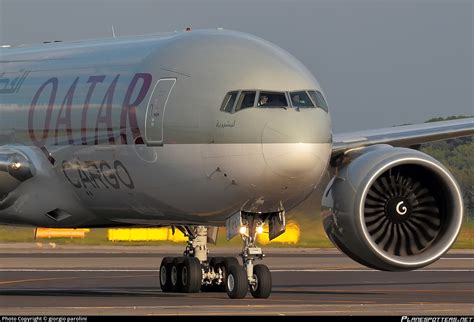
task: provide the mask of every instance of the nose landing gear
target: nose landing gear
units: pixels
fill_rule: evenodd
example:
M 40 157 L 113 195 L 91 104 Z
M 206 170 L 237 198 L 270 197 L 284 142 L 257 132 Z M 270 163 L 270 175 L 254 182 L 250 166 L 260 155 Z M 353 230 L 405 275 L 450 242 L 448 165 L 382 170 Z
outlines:
M 254 298 L 268 298 L 270 295 L 272 287 L 272 280 L 270 271 L 266 265 L 259 264 L 254 266 L 254 263 L 256 259 L 262 260 L 265 256 L 261 248 L 256 245 L 256 239 L 258 234 L 263 232 L 263 228 L 264 218 L 253 215 L 242 215 L 242 224 L 240 230 L 241 235 L 244 243 L 242 252 L 240 255 L 242 259 L 244 271 L 245 271 L 248 285 L 251 293 Z

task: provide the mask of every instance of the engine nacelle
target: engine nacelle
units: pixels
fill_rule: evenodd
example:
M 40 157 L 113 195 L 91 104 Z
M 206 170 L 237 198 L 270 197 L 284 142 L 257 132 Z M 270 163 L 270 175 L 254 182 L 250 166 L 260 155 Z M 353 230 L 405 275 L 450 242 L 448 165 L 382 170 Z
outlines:
M 23 182 L 33 177 L 35 170 L 28 157 L 20 151 L 12 149 L 7 147 L 0 149 L 0 201 L 5 198 L 8 194 L 14 190 Z
M 58 175 L 57 168 L 52 163 L 53 159 L 49 159 L 47 154 L 41 148 L 29 146 L 12 145 L 0 147 L 0 224 L 6 224 L 29 225 L 41 227 L 75 227 L 88 226 L 90 222 L 97 223 L 99 219 L 94 214 L 83 207 L 74 193 L 61 175 Z
M 439 259 L 454 243 L 461 228 L 463 213 L 463 205 L 460 189 L 454 178 L 446 168 L 436 160 L 422 152 L 405 148 L 396 148 L 386 145 L 377 145 L 350 153 L 351 160 L 337 168 L 337 174 L 330 182 L 323 196 L 323 219 L 325 231 L 333 243 L 343 252 L 356 261 L 366 266 L 380 270 L 399 271 L 421 268 Z

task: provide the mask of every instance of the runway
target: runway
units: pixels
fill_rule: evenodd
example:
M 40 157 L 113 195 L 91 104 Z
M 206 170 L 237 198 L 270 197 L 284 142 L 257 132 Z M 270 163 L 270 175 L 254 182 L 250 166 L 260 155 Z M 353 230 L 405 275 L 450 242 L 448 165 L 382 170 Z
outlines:
M 195 294 L 161 293 L 158 280 L 158 270 L 162 256 L 175 256 L 182 253 L 182 247 L 97 247 L 62 246 L 53 248 L 48 246 L 38 247 L 34 245 L 0 245 L 0 315 L 219 315 L 431 315 L 474 315 L 474 251 L 452 251 L 435 263 L 422 270 L 399 273 L 374 271 L 359 265 L 335 250 L 299 249 L 265 249 L 267 256 L 264 261 L 272 271 L 273 281 L 273 291 L 270 299 L 260 300 L 253 299 L 249 293 L 244 300 L 230 300 L 225 293 L 201 293 Z M 224 248 L 214 248 L 211 255 L 236 255 L 240 249 Z

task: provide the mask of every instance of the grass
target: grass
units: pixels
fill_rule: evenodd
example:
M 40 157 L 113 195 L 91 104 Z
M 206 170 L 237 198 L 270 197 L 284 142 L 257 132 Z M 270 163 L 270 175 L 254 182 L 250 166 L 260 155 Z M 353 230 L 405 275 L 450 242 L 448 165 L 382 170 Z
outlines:
M 84 239 L 56 238 L 42 238 L 34 239 L 34 228 L 17 227 L 9 226 L 0 226 L 0 243 L 35 243 L 33 242 L 46 243 L 53 242 L 57 244 L 84 245 L 118 245 L 127 246 L 150 245 L 158 246 L 163 245 L 175 245 L 184 244 L 183 242 L 177 243 L 170 241 L 130 242 L 112 242 L 107 240 L 107 229 L 91 229 Z M 330 248 L 334 247 L 325 234 L 320 217 L 299 216 L 294 218 L 300 227 L 301 231 L 300 241 L 295 244 L 272 243 L 270 247 L 300 247 L 323 248 Z M 464 222 L 459 236 L 453 248 L 458 249 L 474 249 L 474 220 Z M 240 238 L 236 237 L 230 241 L 226 241 L 225 230 L 220 228 L 219 232 L 217 246 L 231 246 L 238 247 L 242 246 Z M 290 216 L 289 220 L 293 220 Z
M 464 223 L 460 233 L 456 242 L 453 247 L 453 248 L 458 249 L 474 249 L 474 220 L 469 221 Z

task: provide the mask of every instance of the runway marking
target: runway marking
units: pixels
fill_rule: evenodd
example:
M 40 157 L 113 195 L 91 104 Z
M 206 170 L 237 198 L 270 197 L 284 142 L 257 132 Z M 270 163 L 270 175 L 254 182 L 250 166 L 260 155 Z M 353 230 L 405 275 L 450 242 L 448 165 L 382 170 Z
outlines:
M 441 291 L 438 289 L 425 289 L 427 290 L 413 289 L 405 288 L 401 290 L 389 288 L 383 288 L 383 287 L 387 285 L 381 285 L 382 288 L 362 288 L 357 291 L 372 292 L 375 294 L 370 294 L 367 296 L 374 296 L 378 297 L 380 295 L 375 293 L 385 292 L 388 293 L 438 293 Z M 317 286 L 308 286 L 302 289 L 324 288 L 332 292 L 339 292 L 343 293 L 349 291 L 346 289 L 332 288 L 332 285 L 319 285 Z M 472 288 L 462 289 L 462 290 L 458 289 L 446 291 L 444 292 L 451 293 L 472 293 Z M 290 288 L 286 288 L 282 287 L 277 287 L 279 291 L 284 290 L 293 290 Z M 419 283 L 414 282 L 410 285 L 418 285 Z M 339 286 L 345 286 L 343 285 L 336 285 Z M 468 284 L 473 284 L 469 282 Z
M 34 269 L 16 268 L 12 268 L 10 269 L 0 269 L 0 272 L 159 272 L 159 269 Z
M 12 284 L 28 282 L 46 281 L 57 280 L 76 279 L 80 277 L 70 277 L 64 278 L 64 277 L 62 278 L 48 278 L 30 279 L 17 280 L 7 281 L 0 281 L 0 285 Z
M 271 272 L 381 272 L 383 271 L 364 269 L 273 269 L 275 270 L 271 270 Z M 474 272 L 474 269 L 422 269 L 418 270 L 414 270 L 410 272 Z M 406 271 L 409 272 L 411 271 Z
M 48 278 L 26 279 L 20 280 L 0 281 L 0 285 L 12 284 L 16 284 L 30 282 L 48 281 L 55 280 L 62 280 L 83 279 L 89 279 L 100 278 L 96 276 L 81 277 L 77 276 L 72 276 L 74 277 L 66 277 Z M 154 276 L 156 275 L 152 275 L 146 274 L 148 275 L 138 275 L 132 276 L 128 275 L 112 276 L 100 276 L 101 279 L 127 278 L 146 277 Z
M 7 269 L 0 269 L 0 272 L 159 272 L 159 269 L 41 269 L 19 268 L 9 268 Z M 279 273 L 282 272 L 382 272 L 382 271 L 366 269 L 272 269 L 271 272 Z M 474 269 L 422 269 L 410 271 L 413 272 L 474 272 Z

